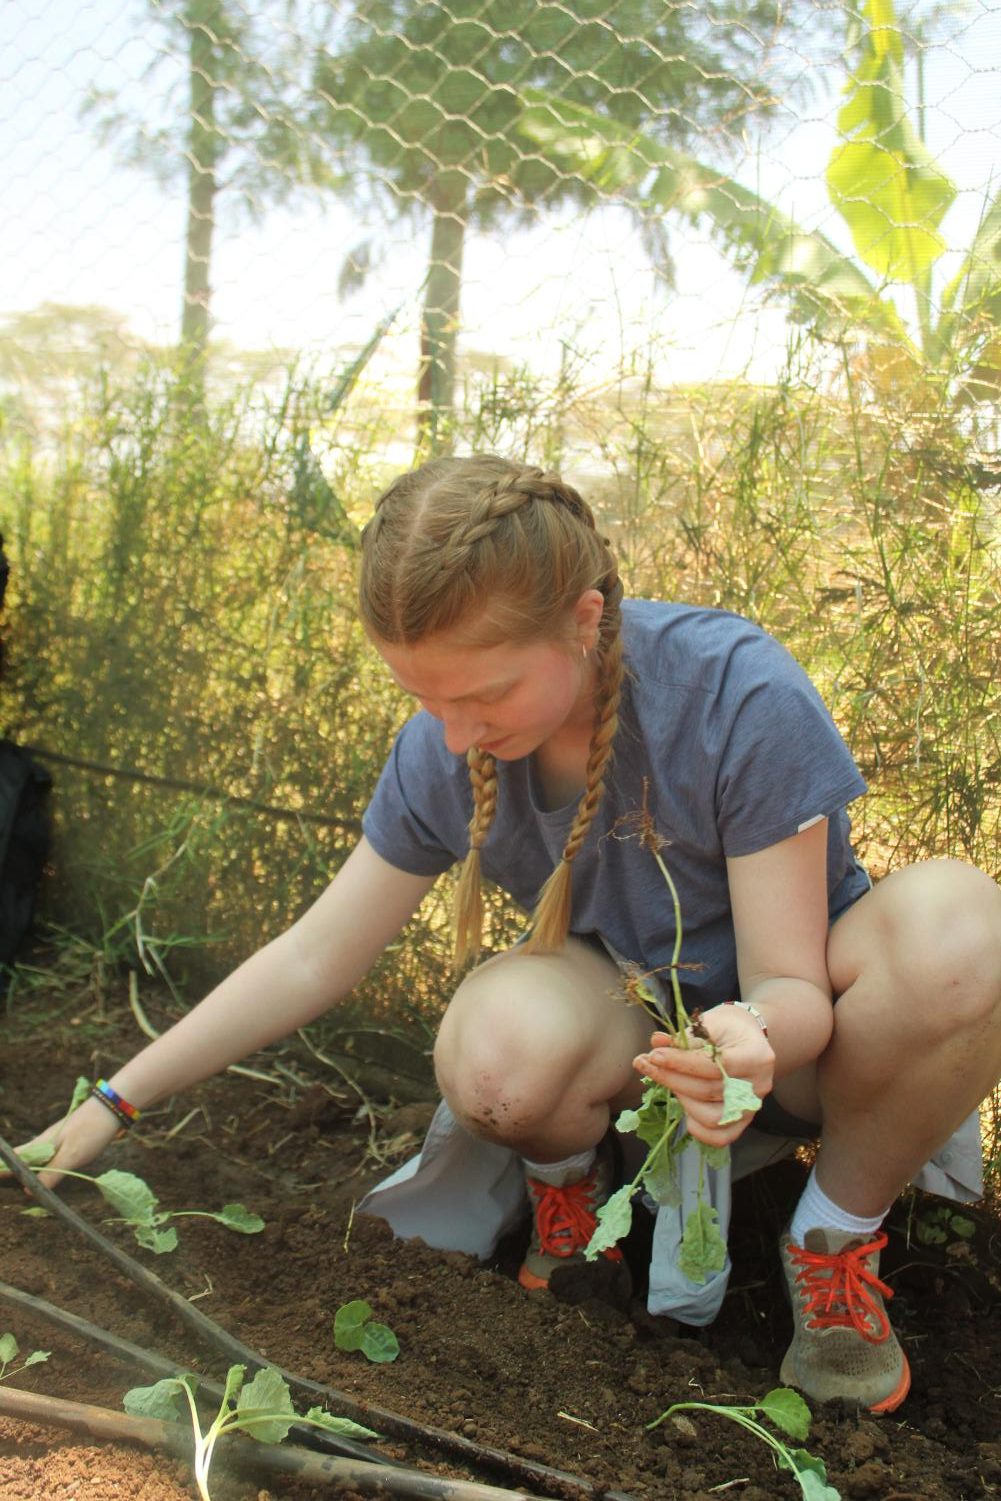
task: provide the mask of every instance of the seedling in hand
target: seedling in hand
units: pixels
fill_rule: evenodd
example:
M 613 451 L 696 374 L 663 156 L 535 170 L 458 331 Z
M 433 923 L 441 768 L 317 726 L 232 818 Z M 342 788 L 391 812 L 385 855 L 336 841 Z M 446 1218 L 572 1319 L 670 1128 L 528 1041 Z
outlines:
M 232 1230 L 246 1234 L 258 1233 L 265 1228 L 264 1220 L 238 1203 L 225 1204 L 219 1212 L 188 1210 L 160 1210 L 158 1199 L 146 1182 L 137 1175 L 112 1169 L 97 1176 L 63 1169 L 63 1175 L 92 1183 L 116 1213 L 117 1218 L 131 1226 L 139 1245 L 158 1254 L 172 1251 L 177 1246 L 177 1231 L 169 1221 L 185 1217 L 206 1217 L 217 1221 Z M 21 1148 L 17 1155 L 33 1170 L 44 1167 L 54 1156 L 57 1147 L 51 1142 L 41 1142 Z
M 811 1417 L 807 1404 L 799 1394 L 788 1388 L 777 1388 L 767 1394 L 759 1403 L 741 1406 L 692 1401 L 674 1404 L 647 1426 L 648 1430 L 655 1428 L 677 1413 L 694 1410 L 705 1411 L 727 1417 L 758 1437 L 773 1450 L 779 1469 L 790 1469 L 799 1485 L 804 1501 L 841 1501 L 840 1492 L 827 1482 L 826 1466 L 823 1461 L 802 1448 L 791 1448 L 773 1434 L 757 1419 L 756 1414 L 761 1414 L 783 1433 L 796 1440 L 805 1440 L 809 1432 Z
M 287 1383 L 272 1367 L 259 1370 L 248 1384 L 244 1385 L 246 1366 L 236 1364 L 229 1369 L 219 1410 L 203 1433 L 196 1403 L 197 1379 L 190 1375 L 166 1378 L 148 1387 L 135 1387 L 125 1394 L 123 1405 L 129 1414 L 173 1422 L 183 1417 L 185 1400 L 194 1435 L 194 1474 L 201 1501 L 211 1501 L 207 1480 L 215 1446 L 221 1435 L 242 1431 L 262 1443 L 281 1444 L 292 1426 L 310 1426 L 340 1435 L 366 1439 L 378 1436 L 372 1430 L 314 1407 L 304 1417 L 295 1413 Z
M 628 1234 L 632 1221 L 632 1198 L 642 1188 L 660 1205 L 675 1206 L 681 1203 L 678 1157 L 693 1144 L 684 1127 L 684 1110 L 673 1092 L 666 1086 L 648 1081 L 639 1109 L 622 1111 L 615 1124 L 620 1132 L 634 1131 L 650 1150 L 634 1178 L 614 1193 L 597 1211 L 597 1227 L 584 1253 L 587 1260 L 593 1260 Z M 670 893 L 674 909 L 675 941 L 669 970 L 674 1006 L 674 1016 L 665 1016 L 652 989 L 638 973 L 626 983 L 630 999 L 642 1005 L 671 1039 L 671 1045 L 678 1048 L 705 1047 L 723 1077 L 723 1103 L 720 1125 L 736 1122 L 747 1112 L 760 1110 L 762 1102 L 747 1081 L 730 1077 L 721 1061 L 720 1054 L 702 1025 L 698 1013 L 688 1014 L 678 978 L 683 930 L 680 901 L 675 883 L 661 854 L 661 841 L 645 808 L 638 815 L 640 840 L 656 861 Z M 705 1198 L 705 1166 L 721 1168 L 729 1161 L 729 1149 L 694 1141 L 700 1161 L 696 1206 L 686 1218 L 678 1261 L 679 1268 L 692 1282 L 703 1283 L 726 1265 L 726 1245 L 718 1227 L 718 1212 Z
M 32 1351 L 15 1370 L 7 1369 L 18 1356 L 19 1348 L 13 1333 L 8 1332 L 0 1335 L 0 1381 L 6 1380 L 31 1366 L 49 1360 L 51 1352 L 39 1350 Z
M 360 1350 L 371 1362 L 382 1363 L 395 1360 L 399 1353 L 399 1344 L 396 1335 L 387 1325 L 373 1322 L 373 1310 L 365 1300 L 355 1300 L 341 1306 L 336 1312 L 333 1327 L 335 1346 L 345 1352 Z

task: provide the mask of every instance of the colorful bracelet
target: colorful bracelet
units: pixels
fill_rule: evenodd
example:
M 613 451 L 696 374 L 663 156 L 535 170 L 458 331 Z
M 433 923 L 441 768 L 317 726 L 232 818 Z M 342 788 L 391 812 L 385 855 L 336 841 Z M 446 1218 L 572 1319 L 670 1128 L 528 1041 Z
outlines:
M 745 1011 L 753 1017 L 758 1024 L 763 1034 L 768 1036 L 768 1027 L 765 1019 L 761 1012 L 752 1004 L 742 1000 L 736 999 L 724 1001 L 724 1005 L 735 1006 Z
M 104 1079 L 98 1079 L 91 1087 L 90 1094 L 112 1112 L 125 1127 L 132 1127 L 142 1118 L 142 1111 L 128 1102 Z

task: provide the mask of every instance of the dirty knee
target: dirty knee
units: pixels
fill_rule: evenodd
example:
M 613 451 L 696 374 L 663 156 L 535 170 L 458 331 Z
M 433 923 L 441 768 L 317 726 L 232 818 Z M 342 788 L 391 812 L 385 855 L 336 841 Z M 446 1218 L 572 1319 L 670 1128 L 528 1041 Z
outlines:
M 511 1143 L 534 1136 L 539 1126 L 550 1117 L 558 1102 L 553 1072 L 539 1070 L 538 1059 L 527 1048 L 480 1036 L 466 1040 L 466 1046 L 456 1049 L 447 1035 L 435 1048 L 435 1066 L 440 1091 L 458 1120 L 474 1134 Z

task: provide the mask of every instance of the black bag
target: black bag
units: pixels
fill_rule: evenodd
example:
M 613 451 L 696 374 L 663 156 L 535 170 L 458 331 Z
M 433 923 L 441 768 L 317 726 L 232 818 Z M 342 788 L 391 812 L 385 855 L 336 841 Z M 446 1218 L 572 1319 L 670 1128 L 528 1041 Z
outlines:
M 0 965 L 11 965 L 31 923 L 37 894 L 48 854 L 50 833 L 48 794 L 51 788 L 51 777 L 27 752 L 10 740 L 0 738 Z

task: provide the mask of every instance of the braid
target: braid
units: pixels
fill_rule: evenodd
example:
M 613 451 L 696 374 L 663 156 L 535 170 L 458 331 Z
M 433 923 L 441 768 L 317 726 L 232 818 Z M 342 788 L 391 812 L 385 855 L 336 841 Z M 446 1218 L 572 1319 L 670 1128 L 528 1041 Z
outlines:
M 623 671 L 623 656 L 621 636 L 621 609 L 622 588 L 616 572 L 607 586 L 606 601 L 600 629 L 598 664 L 599 671 L 595 696 L 595 718 L 585 776 L 585 789 L 578 806 L 560 861 L 544 885 L 535 910 L 532 931 L 524 947 L 531 952 L 550 952 L 562 947 L 568 935 L 572 910 L 572 865 L 589 832 L 604 792 L 604 778 L 611 758 L 613 741 L 617 730 Z
M 475 809 L 469 825 L 470 848 L 462 866 L 455 896 L 454 949 L 455 968 L 461 969 L 469 959 L 477 957 L 481 946 L 483 914 L 480 851 L 493 821 L 497 800 L 497 779 L 495 758 L 473 746 L 467 755 Z
M 501 522 L 527 505 L 537 501 L 561 505 L 579 521 L 594 531 L 594 521 L 590 511 L 577 492 L 555 475 L 533 466 L 527 466 L 486 486 L 476 497 L 469 509 L 468 520 L 453 530 L 447 539 L 441 555 L 441 568 L 447 572 L 458 571 L 468 566 L 476 547 L 490 537 Z

